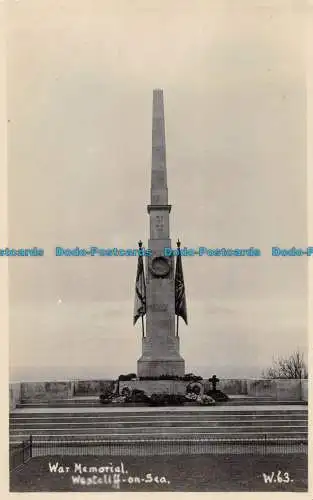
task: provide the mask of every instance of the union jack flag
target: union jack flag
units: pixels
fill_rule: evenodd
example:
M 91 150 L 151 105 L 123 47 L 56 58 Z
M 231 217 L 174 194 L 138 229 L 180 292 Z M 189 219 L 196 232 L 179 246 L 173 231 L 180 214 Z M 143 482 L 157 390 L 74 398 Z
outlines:
M 176 260 L 175 281 L 175 314 L 183 318 L 187 326 L 187 313 L 186 298 L 184 281 L 182 263 L 180 250 L 178 247 L 178 252 Z
M 143 257 L 139 254 L 138 261 L 135 290 L 135 301 L 134 310 L 133 325 L 135 325 L 138 319 L 146 314 L 146 286 L 145 281 L 144 268 Z

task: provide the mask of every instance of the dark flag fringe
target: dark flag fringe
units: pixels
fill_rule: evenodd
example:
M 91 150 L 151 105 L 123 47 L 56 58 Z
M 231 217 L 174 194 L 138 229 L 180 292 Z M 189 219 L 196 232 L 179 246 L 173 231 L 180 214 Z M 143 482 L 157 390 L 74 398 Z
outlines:
M 175 281 L 175 314 L 183 318 L 187 326 L 187 309 L 186 300 L 185 287 L 183 273 L 182 263 L 180 251 L 180 243 L 178 246 L 178 252 L 176 260 Z

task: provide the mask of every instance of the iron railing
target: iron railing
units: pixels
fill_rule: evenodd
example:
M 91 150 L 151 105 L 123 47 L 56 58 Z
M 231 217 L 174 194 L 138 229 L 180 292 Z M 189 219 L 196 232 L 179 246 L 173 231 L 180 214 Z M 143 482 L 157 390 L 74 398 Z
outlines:
M 32 458 L 33 443 L 32 442 L 32 436 L 30 436 L 29 439 L 25 440 L 19 443 L 10 443 L 9 448 L 9 466 L 10 470 L 13 470 L 25 463 Z
M 59 455 L 77 455 L 81 456 L 94 455 L 103 456 L 107 455 L 114 456 L 148 456 L 161 455 L 166 456 L 170 455 L 225 454 L 237 454 L 258 455 L 307 453 L 307 439 L 287 438 L 274 439 L 266 436 L 259 439 L 224 439 L 202 438 L 171 438 L 127 439 L 106 439 L 102 437 L 86 440 L 74 440 L 55 438 L 44 440 L 33 439 L 31 435 L 28 441 L 15 445 L 10 445 L 10 469 L 24 463 L 31 457 Z

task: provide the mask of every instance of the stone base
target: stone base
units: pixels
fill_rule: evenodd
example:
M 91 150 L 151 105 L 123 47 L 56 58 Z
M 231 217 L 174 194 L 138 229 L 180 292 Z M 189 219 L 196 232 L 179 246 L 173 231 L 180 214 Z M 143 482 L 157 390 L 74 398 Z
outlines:
M 182 358 L 175 360 L 166 360 L 162 359 L 158 360 L 147 360 L 140 358 L 137 362 L 137 377 L 157 377 L 163 375 L 168 375 L 177 376 L 181 377 L 185 375 L 185 362 Z
M 127 388 L 128 391 L 139 390 L 144 391 L 146 395 L 150 397 L 153 394 L 166 394 L 185 395 L 188 382 L 183 381 L 163 380 L 145 380 L 141 381 L 137 380 L 133 380 L 131 381 L 120 381 L 119 386 L 119 394 L 123 394 L 123 389 Z

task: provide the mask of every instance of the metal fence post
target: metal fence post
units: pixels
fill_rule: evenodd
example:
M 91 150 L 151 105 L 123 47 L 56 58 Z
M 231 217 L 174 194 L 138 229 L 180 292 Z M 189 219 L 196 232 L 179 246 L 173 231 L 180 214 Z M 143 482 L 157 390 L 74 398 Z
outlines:
M 29 454 L 30 452 L 30 458 L 32 458 L 32 453 L 33 439 L 31 434 L 30 433 L 29 441 L 29 445 L 30 449 Z

